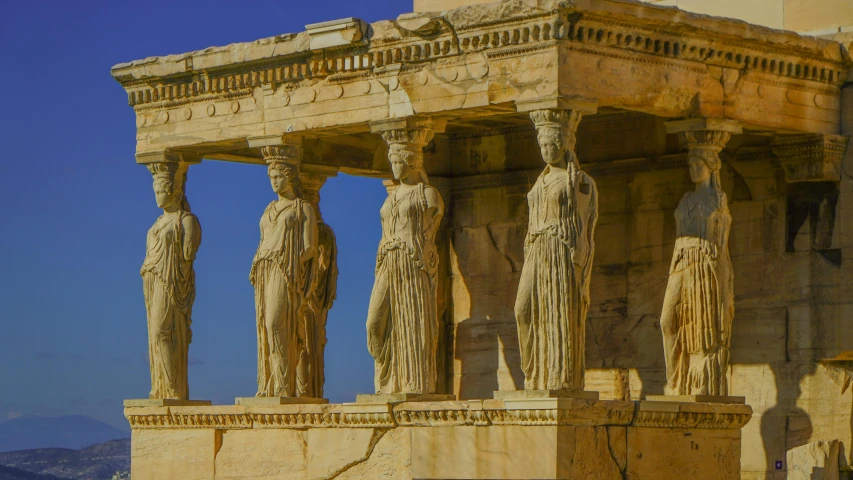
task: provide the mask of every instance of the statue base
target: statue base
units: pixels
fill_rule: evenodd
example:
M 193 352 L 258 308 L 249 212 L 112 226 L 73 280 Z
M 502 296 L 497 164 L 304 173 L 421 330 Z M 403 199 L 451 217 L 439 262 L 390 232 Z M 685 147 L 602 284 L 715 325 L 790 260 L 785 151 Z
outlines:
M 647 395 L 645 399 L 646 401 L 655 402 L 683 402 L 706 403 L 737 404 L 745 404 L 745 397 L 741 396 L 727 396 L 705 395 Z
M 311 397 L 235 397 L 235 405 L 256 406 L 282 405 L 301 404 L 327 404 L 329 403 L 328 399 Z
M 522 400 L 484 400 L 384 403 L 315 404 L 146 407 L 129 407 L 124 410 L 132 430 L 131 471 L 132 478 L 166 480 L 213 480 L 285 478 L 292 480 L 324 479 L 349 480 L 377 478 L 499 480 L 593 478 L 600 480 L 621 480 L 625 478 L 713 480 L 740 478 L 741 428 L 751 419 L 752 409 L 747 405 L 633 401 L 596 401 L 573 398 L 538 398 Z
M 455 396 L 446 394 L 427 394 L 405 393 L 395 393 L 391 394 L 357 394 L 356 401 L 357 404 L 381 404 L 390 403 L 413 402 L 427 402 L 450 401 L 455 400 Z
M 598 401 L 599 399 L 599 392 L 595 391 L 550 390 L 508 390 L 504 391 L 494 391 L 494 398 L 501 400 L 522 400 L 546 398 L 569 398 Z
M 124 407 L 157 407 L 180 406 L 210 406 L 212 401 L 202 400 L 190 400 L 168 399 L 126 399 L 123 403 Z

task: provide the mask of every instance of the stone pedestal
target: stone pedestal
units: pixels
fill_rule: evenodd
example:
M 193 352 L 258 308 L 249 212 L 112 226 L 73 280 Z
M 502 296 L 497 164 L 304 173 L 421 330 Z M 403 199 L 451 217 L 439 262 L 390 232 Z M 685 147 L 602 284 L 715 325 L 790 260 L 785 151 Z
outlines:
M 133 407 L 157 407 L 180 406 L 207 406 L 211 405 L 211 401 L 205 400 L 188 400 L 166 399 L 127 399 L 123 401 L 124 408 Z
M 494 391 L 494 398 L 498 400 L 521 400 L 551 398 L 572 398 L 595 401 L 599 400 L 599 392 L 595 391 L 580 391 L 558 390 L 507 390 L 505 391 Z
M 325 398 L 301 397 L 235 397 L 235 405 L 254 406 L 286 405 L 299 404 L 327 404 L 330 402 Z
M 455 396 L 446 394 L 425 394 L 403 393 L 395 393 L 393 394 L 357 394 L 356 401 L 357 404 L 379 404 L 407 402 L 425 402 L 448 401 L 455 400 Z
M 745 397 L 741 396 L 729 396 L 707 395 L 646 395 L 645 400 L 651 402 L 682 402 L 705 403 L 739 404 L 745 404 Z
M 630 478 L 736 480 L 740 474 L 741 428 L 751 419 L 752 409 L 746 405 L 617 401 L 595 401 L 572 398 L 541 398 L 524 401 L 486 400 L 255 406 L 129 407 L 124 410 L 132 429 L 132 478 L 167 480 L 254 479 L 357 479 L 368 478 L 419 479 L 560 479 L 579 478 L 614 479 Z

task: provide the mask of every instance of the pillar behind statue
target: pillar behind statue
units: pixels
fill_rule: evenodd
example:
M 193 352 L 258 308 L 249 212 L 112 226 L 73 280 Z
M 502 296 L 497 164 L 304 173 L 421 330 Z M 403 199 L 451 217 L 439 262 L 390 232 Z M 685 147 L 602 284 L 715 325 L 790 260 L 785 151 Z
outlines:
M 584 387 L 584 352 L 586 315 L 589 307 L 589 288 L 594 252 L 593 236 L 597 218 L 597 189 L 594 180 L 580 169 L 575 152 L 576 132 L 582 113 L 576 109 L 547 108 L 530 111 L 530 116 L 536 126 L 541 153 L 546 165 L 528 195 L 529 223 L 524 246 L 525 255 L 515 305 L 515 314 L 518 327 L 522 367 L 525 377 L 525 390 L 536 390 L 548 395 L 580 394 Z M 507 398 L 508 392 L 497 392 L 498 397 Z M 589 396 L 597 398 L 596 392 L 589 392 Z
M 313 347 L 308 353 L 307 395 L 311 397 L 323 397 L 324 381 L 324 352 L 327 341 L 326 326 L 329 311 L 336 297 L 338 272 L 337 263 L 337 245 L 333 229 L 323 221 L 322 214 L 319 208 L 320 190 L 329 175 L 337 175 L 337 170 L 327 167 L 311 166 L 309 171 L 303 170 L 300 174 L 304 197 L 315 209 L 318 222 L 317 257 L 317 267 L 315 281 L 308 296 L 307 325 L 306 332 L 311 337 L 308 343 Z

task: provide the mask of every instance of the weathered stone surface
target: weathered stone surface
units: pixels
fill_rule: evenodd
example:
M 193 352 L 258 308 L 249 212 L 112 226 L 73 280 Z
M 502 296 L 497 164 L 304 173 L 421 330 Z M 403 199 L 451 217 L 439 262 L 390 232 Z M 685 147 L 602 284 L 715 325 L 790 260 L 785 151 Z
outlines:
M 634 415 L 639 403 L 628 401 L 590 401 L 562 398 L 542 398 L 515 401 L 495 400 L 428 402 L 404 402 L 395 406 L 354 404 L 338 405 L 217 406 L 177 407 L 174 413 L 163 407 L 138 407 L 126 409 L 133 429 L 133 466 L 138 477 L 147 478 L 252 479 L 426 478 L 441 479 L 522 479 L 629 478 L 633 463 L 646 455 L 646 449 L 660 449 L 662 439 L 691 435 L 706 439 L 701 446 L 718 454 L 721 462 L 738 466 L 739 430 L 751 412 L 749 406 L 639 402 L 640 414 Z M 669 472 L 694 472 L 697 455 L 671 451 Z M 674 449 L 688 448 L 685 442 L 672 444 Z M 638 472 L 652 467 L 641 463 Z
M 315 429 L 307 431 L 306 435 L 308 458 L 308 479 L 326 479 L 335 478 L 343 472 L 362 462 L 366 461 L 372 454 L 374 448 L 385 432 L 377 429 Z
M 218 434 L 222 436 L 215 457 L 215 477 L 212 472 L 208 478 L 233 480 L 245 479 L 272 480 L 282 478 L 307 479 L 306 470 L 306 433 L 298 430 L 277 429 L 252 430 L 227 430 Z
M 208 480 L 214 477 L 215 468 L 214 464 L 220 433 L 212 429 L 200 430 L 172 430 L 168 431 L 150 430 L 138 430 L 133 432 L 131 439 L 131 476 L 137 478 L 155 478 L 165 480 Z
M 738 432 L 727 430 L 709 430 L 699 429 L 690 431 L 675 429 L 654 429 L 639 428 L 627 430 L 628 455 L 627 478 L 632 479 L 654 478 L 664 480 L 676 480 L 685 478 L 715 480 L 738 480 L 740 476 L 740 463 L 739 459 L 740 441 Z M 684 467 L 677 473 L 670 467 L 677 464 Z
M 839 480 L 839 441 L 821 441 L 807 444 L 787 451 L 787 479 L 792 480 Z

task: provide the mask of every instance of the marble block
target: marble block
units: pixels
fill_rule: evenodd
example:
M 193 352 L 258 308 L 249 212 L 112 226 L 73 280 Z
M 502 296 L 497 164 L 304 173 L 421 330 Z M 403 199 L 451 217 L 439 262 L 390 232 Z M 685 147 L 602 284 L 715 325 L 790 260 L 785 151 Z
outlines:
M 157 407 L 180 406 L 210 406 L 212 401 L 204 400 L 189 400 L 167 399 L 126 399 L 123 403 L 124 407 Z
M 393 393 L 391 394 L 359 394 L 356 398 L 356 403 L 361 404 L 380 404 L 389 403 L 412 402 L 429 402 L 448 401 L 456 399 L 454 395 L 438 394 L 423 394 L 401 393 Z
M 327 404 L 330 402 L 325 398 L 301 397 L 236 397 L 235 400 L 236 405 L 253 406 L 281 405 L 302 404 Z
M 647 395 L 645 398 L 646 401 L 655 402 L 687 402 L 710 403 L 735 404 L 745 404 L 745 397 L 741 396 L 729 396 L 707 395 Z
M 501 400 L 520 400 L 544 398 L 572 398 L 595 401 L 599 400 L 599 392 L 595 391 L 581 391 L 559 390 L 507 390 L 503 391 L 494 391 L 494 399 Z

